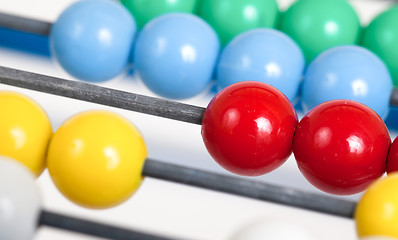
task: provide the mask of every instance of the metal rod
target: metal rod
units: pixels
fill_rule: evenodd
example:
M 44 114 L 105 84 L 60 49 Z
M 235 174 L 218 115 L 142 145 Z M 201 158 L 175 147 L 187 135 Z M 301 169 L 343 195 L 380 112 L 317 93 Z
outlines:
M 56 95 L 85 101 L 119 108 L 171 119 L 201 125 L 205 108 L 181 103 L 173 101 L 126 92 L 103 87 L 87 83 L 62 79 L 14 69 L 3 67 L 0 66 L 0 83 L 28 89 Z
M 33 19 L 17 16 L 4 13 L 0 13 L 0 27 L 2 27 L 14 30 L 40 35 L 47 36 L 49 35 L 52 24 L 48 22 Z
M 333 215 L 348 218 L 352 218 L 355 210 L 356 204 L 355 202 L 330 197 L 305 191 L 298 190 L 286 187 L 274 185 L 252 180 L 208 172 L 191 168 L 176 165 L 153 160 L 147 159 L 143 169 L 143 176 L 146 176 L 188 185 L 222 192 L 251 198 L 285 205 Z
M 119 240 L 138 240 L 136 239 L 145 240 L 167 240 L 170 238 L 161 237 L 149 234 L 136 231 L 113 226 L 99 223 L 91 221 L 63 215 L 56 213 L 50 212 L 42 209 L 39 219 L 39 225 L 44 225 L 56 228 L 63 229 L 97 237 Z
M 206 108 L 181 103 L 173 101 L 126 92 L 103 87 L 87 83 L 68 80 L 14 69 L 0 66 L 0 83 L 42 92 L 80 100 L 104 105 L 166 118 L 201 125 L 205 109 Z M 391 94 L 390 105 L 398 107 L 398 89 L 394 89 Z

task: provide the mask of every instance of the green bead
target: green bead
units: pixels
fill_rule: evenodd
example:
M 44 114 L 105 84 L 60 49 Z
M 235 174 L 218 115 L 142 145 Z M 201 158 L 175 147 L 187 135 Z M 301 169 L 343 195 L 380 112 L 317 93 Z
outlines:
M 215 30 L 220 38 L 221 43 L 224 45 L 228 43 L 233 37 L 243 32 L 254 28 L 267 27 L 274 27 L 275 25 L 279 10 L 278 11 L 278 6 L 275 0 L 203 0 L 199 10 L 199 15 L 211 25 Z
M 369 26 L 365 29 L 362 41 L 362 45 L 372 51 L 382 59 L 386 64 L 390 72 L 393 79 L 394 85 L 398 87 L 398 6 L 396 6 L 381 14 L 372 21 Z
M 280 25 L 282 30 L 296 41 L 302 49 L 308 63 L 320 53 L 329 48 L 340 45 L 354 44 L 357 43 L 361 29 L 358 17 L 356 13 L 349 3 L 344 0 L 300 0 L 295 3 L 283 14 L 283 18 Z
M 192 13 L 196 11 L 197 0 L 121 0 L 121 2 L 131 13 L 134 17 L 137 23 L 139 30 L 149 21 L 154 18 L 163 14 L 174 12 Z

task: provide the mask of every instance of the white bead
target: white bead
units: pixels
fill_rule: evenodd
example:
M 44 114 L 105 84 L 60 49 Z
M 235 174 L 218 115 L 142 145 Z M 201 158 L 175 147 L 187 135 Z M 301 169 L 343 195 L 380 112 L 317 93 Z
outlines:
M 36 232 L 39 214 L 41 210 L 39 194 L 35 184 L 35 179 L 31 172 L 22 164 L 15 160 L 6 157 L 0 156 L 0 240 L 31 240 Z
M 273 240 L 288 240 L 292 239 L 297 240 L 315 240 L 317 239 L 313 236 L 304 228 L 295 224 L 285 221 L 276 220 L 276 221 L 265 220 L 263 221 L 257 222 L 242 229 L 235 235 L 230 240 L 264 240 L 268 239 Z

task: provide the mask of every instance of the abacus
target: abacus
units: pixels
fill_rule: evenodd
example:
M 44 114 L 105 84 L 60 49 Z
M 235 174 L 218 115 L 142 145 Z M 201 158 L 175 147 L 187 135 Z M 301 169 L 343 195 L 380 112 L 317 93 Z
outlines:
M 122 91 L 114 90 L 80 82 L 68 82 L 61 79 L 1 67 L 0 71 L 1 75 L 0 80 L 3 83 L 34 90 L 45 91 L 49 93 L 65 96 L 87 101 L 123 108 L 170 118 L 178 120 L 186 121 L 197 124 L 201 124 L 204 111 L 204 108 L 181 104 L 155 98 L 150 98 Z M 260 199 L 282 203 L 294 206 L 304 207 L 308 209 L 331 213 L 339 216 L 352 217 L 353 213 L 354 203 L 350 201 L 342 200 L 337 200 L 327 197 L 323 197 L 319 194 L 313 195 L 309 193 L 298 191 L 288 188 L 280 188 L 265 184 L 253 182 L 249 180 L 241 180 L 235 177 L 226 177 L 217 175 L 213 175 L 199 170 L 195 170 L 190 167 L 184 168 L 149 160 L 144 165 L 143 175 L 179 182 L 184 182 L 193 185 L 245 196 L 251 196 Z M 51 225 L 52 220 L 47 220 L 52 218 L 57 220 L 57 214 L 43 212 L 42 223 Z M 319 205 L 313 204 L 312 199 L 319 199 Z M 248 190 L 245 194 L 242 187 L 236 188 L 236 186 L 244 186 Z M 224 182 L 219 186 L 213 183 L 218 181 Z M 74 224 L 79 225 L 83 225 L 83 221 L 79 223 L 75 221 Z M 131 232 L 126 232 L 127 235 L 134 237 Z M 395 94 L 390 101 L 394 104 Z M 98 236 L 116 237 L 111 235 L 100 235 Z M 184 162 L 177 162 L 180 164 L 189 165 Z M 107 227 L 99 225 L 99 229 Z M 151 234 L 148 239 L 155 238 Z M 259 192 L 264 193 L 258 197 Z M 278 176 L 278 181 L 283 179 Z M 73 224 L 73 218 L 69 219 Z M 53 227 L 57 225 L 53 221 Z M 325 204 L 330 206 L 325 208 Z M 146 110 L 146 106 L 151 106 L 147 109 Z M 197 128 L 194 132 L 198 133 Z M 76 226 L 75 230 L 80 228 Z M 119 229 L 120 233 L 124 231 Z M 42 32 L 46 33 L 47 29 Z M 62 217 L 60 214 L 58 219 Z M 137 101 L 130 101 L 133 99 Z M 83 232 L 86 230 L 79 230 Z M 194 238 L 198 236 L 191 236 Z

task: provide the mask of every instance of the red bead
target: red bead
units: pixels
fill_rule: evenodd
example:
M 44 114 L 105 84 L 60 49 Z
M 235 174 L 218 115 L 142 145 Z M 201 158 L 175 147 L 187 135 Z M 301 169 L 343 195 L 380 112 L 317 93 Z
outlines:
M 388 152 L 391 141 L 387 128 L 381 118 L 372 110 L 366 106 L 355 101 L 341 100 L 334 100 L 319 105 L 309 112 L 300 122 L 297 127 L 293 144 L 293 150 L 298 166 L 300 170 L 309 182 L 319 189 L 328 193 L 339 195 L 348 195 L 357 193 L 362 191 L 371 183 L 385 172 L 386 162 Z
M 388 156 L 387 165 L 387 173 L 389 174 L 393 172 L 398 172 L 398 136 L 393 142 L 391 145 Z
M 292 151 L 292 142 L 295 128 L 298 122 L 296 113 L 290 102 L 280 91 L 273 87 L 264 83 L 248 81 L 234 84 L 226 88 L 214 97 L 208 106 L 205 112 L 202 124 L 202 134 L 203 140 L 208 151 L 215 161 L 227 170 L 239 175 L 252 176 L 258 176 L 269 172 L 277 168 L 284 163 Z

